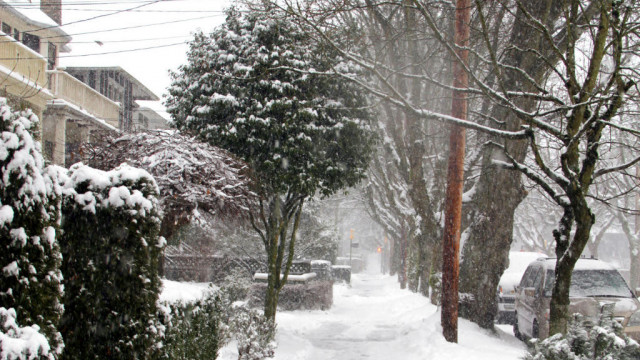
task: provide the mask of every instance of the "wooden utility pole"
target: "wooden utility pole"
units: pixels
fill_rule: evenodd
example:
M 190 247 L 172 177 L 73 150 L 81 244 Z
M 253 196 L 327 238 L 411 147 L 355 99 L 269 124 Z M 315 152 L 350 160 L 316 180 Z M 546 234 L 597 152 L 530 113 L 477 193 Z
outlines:
M 447 341 L 458 343 L 458 309 L 459 245 L 460 237 L 464 163 L 465 149 L 465 128 L 452 124 L 450 131 L 450 143 L 448 165 L 448 172 L 445 205 L 445 222 L 443 244 L 442 306 L 441 321 L 444 336 Z M 468 86 L 468 76 L 464 68 L 468 63 L 469 28 L 470 12 L 470 0 L 457 0 L 456 8 L 454 37 L 457 57 L 453 59 L 452 67 L 453 81 L 452 116 L 466 121 L 467 109 L 467 102 L 465 90 Z

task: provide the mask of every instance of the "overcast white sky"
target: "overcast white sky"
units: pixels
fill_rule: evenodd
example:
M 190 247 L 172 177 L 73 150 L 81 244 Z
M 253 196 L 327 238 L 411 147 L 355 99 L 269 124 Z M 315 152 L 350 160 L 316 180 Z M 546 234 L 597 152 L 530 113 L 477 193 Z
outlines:
M 198 29 L 209 32 L 225 20 L 224 10 L 232 0 L 63 0 L 62 27 L 73 39 L 70 45 L 72 52 L 60 54 L 60 66 L 120 66 L 139 80 L 159 96 L 163 95 L 170 83 L 168 71 L 173 70 L 186 61 L 187 41 L 192 38 L 191 34 Z M 90 18 L 103 15 L 95 20 Z

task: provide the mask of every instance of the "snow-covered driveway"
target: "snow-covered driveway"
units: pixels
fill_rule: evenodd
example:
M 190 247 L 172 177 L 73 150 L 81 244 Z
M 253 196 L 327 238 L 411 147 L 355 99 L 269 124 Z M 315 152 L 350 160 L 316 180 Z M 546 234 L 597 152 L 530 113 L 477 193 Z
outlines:
M 340 359 L 402 360 L 417 359 L 470 360 L 474 359 L 513 360 L 522 358 L 525 353 L 525 345 L 511 335 L 500 331 L 495 335 L 461 319 L 459 326 L 459 344 L 448 344 L 441 335 L 440 312 L 424 297 L 399 288 L 395 278 L 378 274 L 355 274 L 352 278 L 352 286 L 334 285 L 334 306 L 328 311 L 282 311 L 277 314 L 278 327 L 276 360 L 317 360 Z M 223 359 L 235 359 L 228 346 L 221 354 Z

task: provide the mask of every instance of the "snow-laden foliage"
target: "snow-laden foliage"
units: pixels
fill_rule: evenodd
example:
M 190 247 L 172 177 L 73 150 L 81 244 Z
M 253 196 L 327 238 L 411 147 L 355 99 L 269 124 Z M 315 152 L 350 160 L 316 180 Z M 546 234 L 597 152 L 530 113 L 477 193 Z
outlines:
M 237 360 L 260 360 L 273 357 L 275 351 L 276 345 L 274 341 L 276 330 L 276 324 L 271 320 L 266 318 L 257 311 L 243 305 L 239 306 L 232 306 L 231 311 L 230 326 L 233 336 L 236 340 L 239 355 Z
M 372 136 L 366 126 L 368 113 L 364 108 L 365 98 L 357 87 L 335 75 L 320 74 L 320 72 L 354 72 L 358 69 L 341 60 L 337 54 L 319 55 L 320 49 L 293 23 L 272 14 L 251 13 L 244 15 L 233 9 L 228 12 L 227 22 L 210 35 L 197 33 L 190 45 L 187 64 L 181 66 L 178 72 L 172 74 L 173 80 L 167 101 L 168 110 L 179 129 L 193 130 L 207 141 L 230 151 L 249 163 L 260 183 L 262 190 L 268 193 L 285 193 L 289 191 L 304 194 L 313 194 L 317 190 L 326 195 L 353 184 L 363 176 L 368 164 Z
M 48 341 L 46 355 L 53 357 L 62 351 L 62 339 L 56 327 L 62 312 L 60 298 L 62 294 L 60 264 L 61 259 L 56 237 L 59 219 L 60 188 L 56 185 L 55 172 L 45 168 L 39 145 L 32 137 L 38 127 L 38 119 L 31 111 L 15 112 L 8 106 L 5 99 L 0 98 L 0 128 L 2 132 L 0 140 L 0 244 L 0 308 L 3 308 L 2 348 L 8 347 L 8 339 L 27 334 L 32 339 L 43 340 L 35 332 L 42 332 Z M 25 348 L 25 354 L 32 350 Z M 28 348 L 33 344 L 24 343 Z
M 85 145 L 85 159 L 90 166 L 104 170 L 112 169 L 124 162 L 147 171 L 154 176 L 160 191 L 160 204 L 164 214 L 162 234 L 167 237 L 192 217 L 193 209 L 228 218 L 243 217 L 255 201 L 255 197 L 249 188 L 248 171 L 247 166 L 226 151 L 174 130 L 175 131 L 153 131 L 115 136 L 106 133 L 96 141 Z
M 14 309 L 6 309 L 0 306 L 0 360 L 45 359 L 52 359 L 54 358 L 47 338 L 40 332 L 40 328 L 36 325 L 21 327 L 16 321 L 16 313 Z
M 567 335 L 557 334 L 544 340 L 534 342 L 534 346 L 524 360 L 628 360 L 640 358 L 640 347 L 637 342 L 633 341 L 623 334 L 623 327 L 611 315 L 605 311 L 596 322 L 579 314 L 574 314 L 573 318 L 569 323 Z
M 228 327 L 225 323 L 225 316 L 224 303 L 218 295 L 211 291 L 204 298 L 191 302 L 184 303 L 180 302 L 161 305 L 161 321 L 166 327 L 160 359 L 175 360 L 209 360 L 217 358 L 218 350 L 227 342 L 228 332 Z
M 165 240 L 158 236 L 160 221 L 157 198 L 158 188 L 153 178 L 144 170 L 133 168 L 125 164 L 109 172 L 98 170 L 79 163 L 70 168 L 68 177 L 63 186 L 62 222 L 63 234 L 60 241 L 61 250 L 64 260 L 62 265 L 65 293 L 63 299 L 65 309 L 60 328 L 65 340 L 64 359 L 145 359 L 151 356 L 161 329 L 156 325 L 157 302 L 160 285 L 158 273 L 158 262 Z
M 253 282 L 252 276 L 248 272 L 246 269 L 239 267 L 234 267 L 223 280 L 222 286 L 226 295 L 230 302 L 241 301 L 246 300 Z
M 360 88 L 345 78 L 360 70 L 329 48 L 323 48 L 303 31 L 297 24 L 266 7 L 264 12 L 259 11 L 245 13 L 232 9 L 227 12 L 226 22 L 211 34 L 196 33 L 187 55 L 188 62 L 172 75 L 173 80 L 166 103 L 177 129 L 192 131 L 211 144 L 228 150 L 249 164 L 256 191 L 260 198 L 260 207 L 252 219 L 254 230 L 260 234 L 268 260 L 269 278 L 265 307 L 265 316 L 275 318 L 277 294 L 285 284 L 293 256 L 296 232 L 304 201 L 317 193 L 327 196 L 356 183 L 363 178 L 369 162 L 373 136 L 368 124 L 369 113 L 366 100 Z

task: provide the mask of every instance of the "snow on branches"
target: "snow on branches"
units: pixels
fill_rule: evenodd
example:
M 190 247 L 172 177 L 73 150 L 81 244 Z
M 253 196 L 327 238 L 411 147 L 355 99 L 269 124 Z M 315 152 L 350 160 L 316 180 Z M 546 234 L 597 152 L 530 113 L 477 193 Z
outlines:
M 243 15 L 232 8 L 228 14 L 226 23 L 209 35 L 198 33 L 190 45 L 187 64 L 181 66 L 178 72 L 172 74 L 173 80 L 167 101 L 168 110 L 179 129 L 187 129 L 197 132 L 202 139 L 228 150 L 248 162 L 255 174 L 262 193 L 283 194 L 292 191 L 299 194 L 312 195 L 317 191 L 327 195 L 347 186 L 351 186 L 363 177 L 370 159 L 371 133 L 367 125 L 369 114 L 363 92 L 353 84 L 334 74 L 357 71 L 356 67 L 332 53 L 326 53 L 294 23 L 275 14 L 248 13 Z
M 159 187 L 160 204 L 165 214 L 163 225 L 163 235 L 167 236 L 173 233 L 172 226 L 187 220 L 195 208 L 220 216 L 244 217 L 255 201 L 255 195 L 250 189 L 249 171 L 246 165 L 233 157 L 230 153 L 177 131 L 150 131 L 123 135 L 118 138 L 107 133 L 94 143 L 85 145 L 85 160 L 92 166 L 106 171 L 124 163 L 144 169 L 153 175 Z

